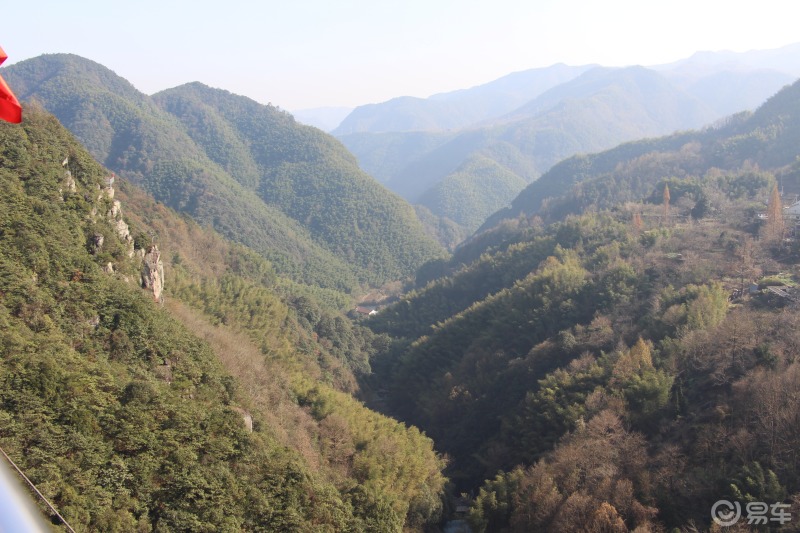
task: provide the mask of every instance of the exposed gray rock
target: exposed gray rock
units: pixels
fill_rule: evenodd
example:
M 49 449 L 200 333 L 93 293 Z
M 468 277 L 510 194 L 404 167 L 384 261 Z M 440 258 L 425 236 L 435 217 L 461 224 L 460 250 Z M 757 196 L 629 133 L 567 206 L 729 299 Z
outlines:
M 144 256 L 141 277 L 141 283 L 143 288 L 148 289 L 152 291 L 156 302 L 163 303 L 163 294 L 164 268 L 157 245 L 153 244 Z
M 121 203 L 119 200 L 114 200 L 106 216 L 114 224 L 116 232 L 126 245 L 128 249 L 127 255 L 132 258 L 134 255 L 134 243 L 133 238 L 130 233 L 130 228 L 123 218 Z M 114 190 L 113 186 L 114 180 L 114 176 L 106 177 L 106 186 L 101 197 L 104 195 L 110 199 L 114 198 Z
M 154 371 L 155 375 L 167 383 L 171 384 L 173 377 L 172 365 L 168 364 L 163 364 L 155 367 Z
M 105 186 L 104 191 L 109 198 L 114 199 L 115 191 L 113 186 L 115 181 L 115 177 L 113 173 L 112 175 L 105 178 Z

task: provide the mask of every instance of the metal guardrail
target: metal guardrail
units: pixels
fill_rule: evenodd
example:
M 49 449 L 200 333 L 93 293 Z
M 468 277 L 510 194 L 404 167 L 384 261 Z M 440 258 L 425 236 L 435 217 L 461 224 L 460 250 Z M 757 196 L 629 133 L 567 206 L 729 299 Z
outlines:
M 9 468 L 0 459 L 0 532 L 25 533 L 51 532 L 53 528 L 47 527 L 41 513 L 34 504 L 31 496 L 14 476 L 14 471 Z M 49 501 L 36 487 L 1 447 L 0 452 L 7 462 L 41 499 L 66 528 L 70 533 L 75 533 L 73 529 Z

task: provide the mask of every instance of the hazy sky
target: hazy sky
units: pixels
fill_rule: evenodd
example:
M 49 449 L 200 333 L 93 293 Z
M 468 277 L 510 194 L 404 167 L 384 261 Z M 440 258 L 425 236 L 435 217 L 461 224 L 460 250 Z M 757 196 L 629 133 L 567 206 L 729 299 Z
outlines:
M 216 0 L 54 1 L 31 0 L 6 2 L 2 9 L 3 25 L 0 44 L 9 56 L 8 64 L 45 53 L 71 52 L 104 64 L 148 94 L 195 80 L 289 110 L 326 106 L 352 106 L 383 101 L 401 95 L 426 97 L 432 94 L 479 85 L 509 73 L 561 62 L 573 65 L 596 63 L 608 66 L 650 65 L 675 61 L 699 51 L 770 49 L 800 41 L 797 25 L 800 3 L 795 0 L 532 0 L 296 0 L 266 1 Z

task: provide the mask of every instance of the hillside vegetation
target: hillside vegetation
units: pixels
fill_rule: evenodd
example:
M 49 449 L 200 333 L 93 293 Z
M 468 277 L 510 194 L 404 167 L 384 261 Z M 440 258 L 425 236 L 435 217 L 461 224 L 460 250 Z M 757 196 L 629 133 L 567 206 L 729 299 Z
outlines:
M 354 374 L 369 371 L 368 355 L 386 341 L 339 317 L 335 292 L 309 288 L 280 277 L 261 256 L 181 217 L 124 181 L 112 197 L 105 171 L 50 114 L 26 107 L 23 125 L 0 124 L 0 330 L 0 444 L 78 531 L 384 531 L 417 530 L 440 517 L 443 461 L 433 452 L 431 441 L 413 429 L 370 411 L 349 394 L 356 389 Z M 151 248 L 154 234 L 165 264 L 168 303 L 161 307 L 139 286 L 139 251 Z M 121 199 L 123 212 L 130 222 L 132 241 L 121 239 L 115 211 L 112 198 Z
M 719 499 L 784 503 L 796 513 L 800 502 L 797 449 L 798 339 L 796 304 L 800 247 L 792 223 L 756 217 L 770 205 L 770 212 L 781 212 L 776 175 L 788 186 L 796 184 L 797 160 L 798 94 L 796 85 L 783 90 L 753 114 L 719 129 L 626 145 L 602 154 L 572 159 L 558 166 L 590 172 L 602 164 L 603 173 L 543 205 L 539 217 L 507 219 L 459 248 L 450 260 L 420 273 L 419 279 L 431 279 L 368 322 L 372 330 L 392 336 L 393 348 L 374 360 L 370 383 L 390 413 L 425 430 L 452 459 L 447 471 L 459 491 L 473 495 L 469 519 L 475 531 L 654 531 L 711 527 L 710 508 Z M 596 184 L 586 195 L 576 195 L 578 187 Z M 640 149 L 656 146 L 662 150 L 642 156 Z M 714 142 L 693 144 L 706 136 Z M 769 286 L 789 287 L 776 293 Z M 562 204 L 575 208 L 556 212 Z

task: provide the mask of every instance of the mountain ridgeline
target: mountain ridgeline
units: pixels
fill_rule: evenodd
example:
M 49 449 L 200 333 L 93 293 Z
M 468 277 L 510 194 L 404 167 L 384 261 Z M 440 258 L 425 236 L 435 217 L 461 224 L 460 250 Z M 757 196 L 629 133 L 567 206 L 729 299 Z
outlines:
M 498 117 L 510 112 L 542 92 L 576 77 L 591 67 L 559 64 L 550 67 L 513 73 L 492 82 L 475 87 L 434 95 L 429 98 L 399 97 L 383 103 L 360 106 L 348 115 L 333 132 L 337 137 L 358 132 L 379 133 L 383 132 L 436 131 L 461 128 Z
M 162 108 L 180 120 L 190 137 L 218 164 L 245 187 L 255 192 L 267 204 L 281 210 L 297 221 L 337 256 L 360 266 L 366 280 L 375 283 L 392 279 L 436 256 L 440 251 L 430 238 L 425 236 L 412 208 L 398 197 L 388 192 L 372 178 L 358 169 L 355 158 L 334 139 L 314 128 L 298 125 L 291 116 L 243 97 L 194 83 L 156 94 L 153 98 Z
M 730 169 L 748 165 L 773 169 L 786 178 L 784 185 L 797 193 L 796 143 L 800 113 L 797 103 L 800 92 L 800 82 L 796 82 L 777 93 L 752 113 L 742 112 L 703 130 L 680 133 L 670 136 L 627 143 L 608 151 L 590 155 L 578 155 L 564 160 L 522 191 L 511 203 L 510 207 L 499 211 L 487 219 L 481 229 L 488 229 L 509 218 L 539 216 L 547 220 L 554 220 L 590 209 L 606 209 L 626 201 L 636 201 L 649 196 L 656 181 L 667 176 L 678 178 L 701 174 L 711 168 Z
M 532 94 L 528 101 L 502 115 L 456 132 L 448 131 L 388 134 L 361 132 L 341 136 L 342 141 L 389 187 L 411 201 L 425 205 L 435 214 L 446 217 L 473 231 L 493 212 L 507 205 L 521 189 L 562 159 L 576 153 L 594 152 L 612 147 L 622 142 L 702 126 L 719 116 L 700 100 L 673 85 L 659 73 L 640 67 L 617 69 L 595 67 L 538 94 Z
M 797 46 L 776 50 L 771 54 L 700 54 L 682 62 L 648 68 L 638 66 L 623 68 L 555 66 L 519 72 L 474 88 L 422 98 L 400 98 L 355 109 L 334 132 L 373 176 L 413 203 L 424 204 L 433 214 L 456 222 L 468 233 L 474 232 L 491 213 L 507 206 L 517 193 L 566 156 L 608 149 L 622 142 L 699 127 L 736 112 L 753 109 L 799 74 L 800 52 Z
M 21 99 L 35 101 L 55 114 L 79 138 L 102 164 L 146 188 L 155 198 L 267 256 L 279 270 L 301 281 L 349 292 L 358 284 L 378 284 L 403 276 L 430 259 L 442 256 L 442 248 L 428 236 L 410 206 L 361 171 L 352 156 L 334 139 L 316 129 L 298 124 L 285 112 L 227 92 L 193 84 L 169 90 L 150 98 L 104 67 L 73 55 L 47 55 L 22 62 L 3 71 Z

